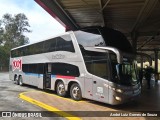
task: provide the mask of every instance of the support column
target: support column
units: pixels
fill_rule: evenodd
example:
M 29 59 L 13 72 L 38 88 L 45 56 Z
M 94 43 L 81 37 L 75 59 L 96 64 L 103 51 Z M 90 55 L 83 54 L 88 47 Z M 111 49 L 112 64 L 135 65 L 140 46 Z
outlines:
M 131 34 L 132 43 L 133 51 L 135 54 L 137 51 L 137 42 L 138 36 L 137 32 L 134 32 L 132 33 Z
M 158 82 L 158 77 L 159 79 L 158 74 L 158 51 L 156 50 L 154 51 L 155 55 L 155 72 L 156 78 L 156 82 Z
M 143 67 L 143 56 L 141 56 L 141 70 Z

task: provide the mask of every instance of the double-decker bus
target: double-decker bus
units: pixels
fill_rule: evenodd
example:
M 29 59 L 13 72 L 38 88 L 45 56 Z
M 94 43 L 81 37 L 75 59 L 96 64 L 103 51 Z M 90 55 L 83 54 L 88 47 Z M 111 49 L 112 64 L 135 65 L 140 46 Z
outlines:
M 21 85 L 26 84 L 35 86 L 42 89 L 49 89 L 55 91 L 58 95 L 63 97 L 69 94 L 73 100 L 80 100 L 83 98 L 85 98 L 110 104 L 114 105 L 121 104 L 135 98 L 140 95 L 141 88 L 140 84 L 137 78 L 136 71 L 136 63 L 134 55 L 131 50 L 131 45 L 123 35 L 117 31 L 106 28 L 96 27 L 98 28 L 88 28 L 80 30 L 74 31 L 69 31 L 61 35 L 48 39 L 38 42 L 18 47 L 11 50 L 10 63 L 10 79 L 14 81 L 16 84 Z M 108 34 L 110 37 L 106 38 Z M 117 40 L 114 38 L 117 37 Z

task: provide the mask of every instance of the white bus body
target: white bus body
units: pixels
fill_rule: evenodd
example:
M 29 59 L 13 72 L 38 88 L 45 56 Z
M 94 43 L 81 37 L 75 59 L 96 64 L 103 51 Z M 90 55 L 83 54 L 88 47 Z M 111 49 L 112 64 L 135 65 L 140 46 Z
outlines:
M 116 48 L 110 46 L 106 46 L 104 41 L 101 35 L 86 32 L 82 31 L 70 31 L 62 35 L 39 42 L 31 44 L 18 47 L 11 50 L 10 67 L 10 79 L 16 83 L 20 85 L 26 84 L 35 86 L 42 89 L 46 89 L 55 90 L 59 96 L 66 96 L 68 93 L 75 100 L 81 100 L 81 98 L 85 98 L 94 100 L 114 105 L 123 103 L 137 97 L 140 93 L 141 90 L 139 82 L 137 80 L 134 61 L 132 55 L 125 54 Z

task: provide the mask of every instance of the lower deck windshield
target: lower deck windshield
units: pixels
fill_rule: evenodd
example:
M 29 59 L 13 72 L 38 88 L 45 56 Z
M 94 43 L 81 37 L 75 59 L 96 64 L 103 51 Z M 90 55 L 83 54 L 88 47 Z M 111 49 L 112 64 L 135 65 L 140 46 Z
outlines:
M 136 65 L 134 61 L 133 60 L 129 62 L 124 61 L 122 64 L 116 63 L 118 62 L 114 59 L 113 58 L 113 53 L 110 58 L 111 60 L 111 66 L 112 70 L 111 74 L 112 78 L 111 76 L 111 81 L 112 81 L 118 84 L 123 85 L 131 86 L 137 84 L 138 82 L 137 76 L 136 73 Z

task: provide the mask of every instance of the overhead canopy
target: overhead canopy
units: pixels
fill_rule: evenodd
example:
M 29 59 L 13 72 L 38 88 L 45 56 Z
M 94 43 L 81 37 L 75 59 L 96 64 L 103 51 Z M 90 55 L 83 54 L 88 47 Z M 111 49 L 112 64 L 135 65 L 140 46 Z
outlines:
M 137 50 L 143 51 L 144 50 L 148 50 L 147 52 L 155 49 L 160 50 L 160 0 L 35 0 L 38 4 L 42 6 L 45 10 L 61 23 L 66 29 L 74 30 L 85 27 L 92 26 L 106 26 L 120 31 L 126 35 L 130 41 L 132 40 L 136 40 L 137 37 Z

